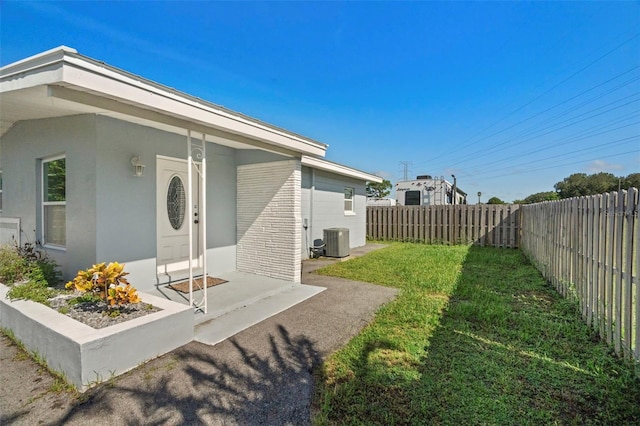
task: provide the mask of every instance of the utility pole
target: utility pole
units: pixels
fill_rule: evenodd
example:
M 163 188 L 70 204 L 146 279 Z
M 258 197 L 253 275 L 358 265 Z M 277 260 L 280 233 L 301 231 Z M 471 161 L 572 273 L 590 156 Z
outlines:
M 457 186 L 456 176 L 453 174 L 452 173 L 453 183 L 452 200 L 452 204 L 454 205 L 456 204 Z
M 401 161 L 400 163 L 403 167 L 403 180 L 406 181 L 408 180 L 408 172 L 409 166 L 411 163 L 412 162 L 405 161 Z

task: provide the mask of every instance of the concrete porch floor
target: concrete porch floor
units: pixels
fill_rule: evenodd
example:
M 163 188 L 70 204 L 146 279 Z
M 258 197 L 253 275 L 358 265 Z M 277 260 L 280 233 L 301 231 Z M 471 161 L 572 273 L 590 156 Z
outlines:
M 215 276 L 229 282 L 207 288 L 207 314 L 199 310 L 194 312 L 194 340 L 207 344 L 213 345 L 222 341 L 325 290 L 325 287 L 306 285 L 240 272 L 230 272 Z M 165 298 L 181 304 L 189 305 L 189 293 L 182 293 L 167 287 L 166 283 L 157 286 L 155 290 L 147 292 L 153 295 Z M 194 292 L 194 301 L 202 300 L 202 292 Z

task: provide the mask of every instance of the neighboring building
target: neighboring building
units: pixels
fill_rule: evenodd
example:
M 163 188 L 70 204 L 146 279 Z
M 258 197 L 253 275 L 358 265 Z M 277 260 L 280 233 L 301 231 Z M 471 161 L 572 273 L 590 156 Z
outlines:
M 397 182 L 395 187 L 398 204 L 403 206 L 416 205 L 420 206 L 437 205 L 466 204 L 466 193 L 458 188 L 455 189 L 455 199 L 453 184 L 444 179 L 444 177 L 434 177 L 427 175 L 417 176 L 416 180 Z
M 367 198 L 367 206 L 396 206 L 397 204 L 396 200 L 395 199 L 387 198 Z
M 324 227 L 349 228 L 351 248 L 365 245 L 365 183 L 383 181 L 376 176 L 324 160 L 327 145 L 201 100 L 76 53 L 74 49 L 60 47 L 0 68 L 1 217 L 5 220 L 19 220 L 23 239 L 40 240 L 68 278 L 95 263 L 105 261 L 126 262 L 131 280 L 142 291 L 189 271 L 217 274 L 229 271 L 241 271 L 300 283 L 300 263 L 308 254 L 309 242 L 321 237 Z

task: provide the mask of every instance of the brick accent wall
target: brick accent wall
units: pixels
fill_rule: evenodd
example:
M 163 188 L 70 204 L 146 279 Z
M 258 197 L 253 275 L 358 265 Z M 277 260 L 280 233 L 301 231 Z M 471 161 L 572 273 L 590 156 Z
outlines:
M 237 166 L 237 270 L 300 283 L 301 265 L 301 168 L 299 160 L 281 161 Z

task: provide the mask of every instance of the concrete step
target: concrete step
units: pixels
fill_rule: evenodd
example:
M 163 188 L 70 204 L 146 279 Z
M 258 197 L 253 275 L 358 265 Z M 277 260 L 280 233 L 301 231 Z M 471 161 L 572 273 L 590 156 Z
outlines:
M 323 287 L 304 285 L 295 285 L 285 288 L 277 293 L 261 299 L 211 320 L 196 325 L 194 340 L 210 345 L 214 345 L 254 325 L 295 305 L 327 289 Z

